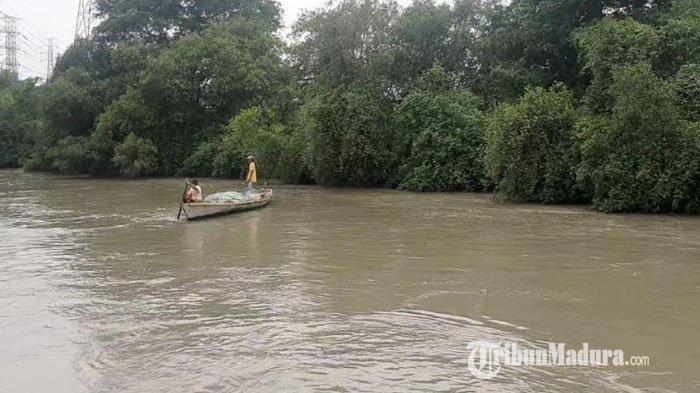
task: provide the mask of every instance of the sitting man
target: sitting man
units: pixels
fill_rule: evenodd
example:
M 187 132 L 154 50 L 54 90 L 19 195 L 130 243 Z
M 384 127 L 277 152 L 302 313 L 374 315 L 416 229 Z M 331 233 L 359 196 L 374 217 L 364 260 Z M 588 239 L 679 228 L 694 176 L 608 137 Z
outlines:
M 190 184 L 186 192 L 185 197 L 185 203 L 201 203 L 203 200 L 203 190 L 197 179 L 193 179 Z

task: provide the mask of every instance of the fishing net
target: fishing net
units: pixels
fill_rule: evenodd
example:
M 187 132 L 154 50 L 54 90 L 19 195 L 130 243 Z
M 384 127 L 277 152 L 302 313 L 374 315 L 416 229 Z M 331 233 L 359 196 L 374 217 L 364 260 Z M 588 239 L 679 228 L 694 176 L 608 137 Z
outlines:
M 235 191 L 227 191 L 229 192 L 224 192 L 210 195 L 205 198 L 203 202 L 210 203 L 228 203 L 243 202 L 247 202 L 251 200 L 253 196 L 249 193 L 243 193 Z

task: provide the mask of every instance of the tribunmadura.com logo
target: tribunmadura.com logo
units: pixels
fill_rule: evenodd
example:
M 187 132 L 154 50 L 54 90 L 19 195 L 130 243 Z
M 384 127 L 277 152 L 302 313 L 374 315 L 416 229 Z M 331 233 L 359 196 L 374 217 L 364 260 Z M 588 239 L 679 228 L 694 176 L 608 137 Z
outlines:
M 471 374 L 480 379 L 490 380 L 497 376 L 503 366 L 510 367 L 550 367 L 554 366 L 577 367 L 626 366 L 647 366 L 651 363 L 649 356 L 632 356 L 626 359 L 624 353 L 621 349 L 591 349 L 588 343 L 583 343 L 578 349 L 568 349 L 564 343 L 548 343 L 548 348 L 524 348 L 513 342 L 500 342 L 496 343 L 485 341 L 476 341 L 468 344 L 468 367 Z

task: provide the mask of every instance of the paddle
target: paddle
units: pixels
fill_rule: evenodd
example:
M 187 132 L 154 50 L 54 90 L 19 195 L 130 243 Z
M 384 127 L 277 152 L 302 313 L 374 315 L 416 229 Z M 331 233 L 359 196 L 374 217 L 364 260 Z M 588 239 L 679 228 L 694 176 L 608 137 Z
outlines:
M 179 222 L 183 209 L 183 203 L 185 203 L 187 192 L 189 188 L 190 183 L 187 180 L 186 184 L 182 197 L 179 210 L 177 215 L 177 219 Z

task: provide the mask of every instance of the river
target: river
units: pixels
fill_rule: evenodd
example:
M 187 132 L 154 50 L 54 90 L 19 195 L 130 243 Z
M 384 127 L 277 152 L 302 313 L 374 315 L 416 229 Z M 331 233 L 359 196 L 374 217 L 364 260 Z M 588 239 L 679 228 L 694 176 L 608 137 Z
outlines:
M 260 210 L 194 223 L 175 222 L 182 182 L 176 179 L 100 180 L 0 170 L 4 206 L 0 215 L 0 392 L 95 392 L 344 391 L 363 392 L 414 391 L 631 391 L 654 388 L 658 391 L 699 391 L 700 381 L 697 336 L 700 324 L 700 218 L 684 216 L 604 215 L 587 207 L 493 204 L 487 194 L 415 194 L 391 190 L 328 189 L 310 186 L 279 186 L 272 205 Z M 470 371 L 468 344 L 478 341 L 518 343 L 522 348 L 546 347 L 550 341 L 577 350 L 586 342 L 591 347 L 621 349 L 627 355 L 649 356 L 649 366 L 589 367 L 503 366 L 492 380 L 477 379 Z M 205 192 L 241 188 L 240 182 L 206 180 Z

